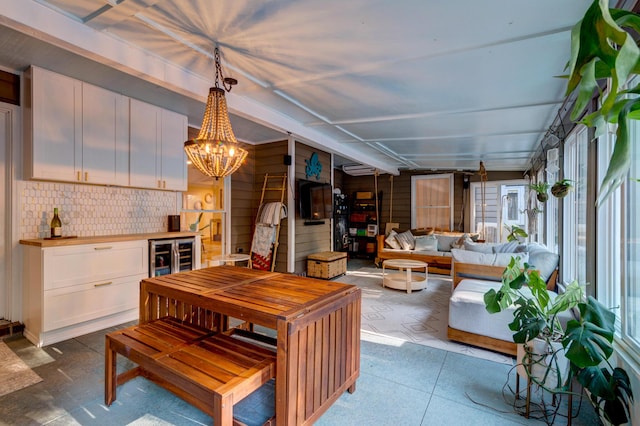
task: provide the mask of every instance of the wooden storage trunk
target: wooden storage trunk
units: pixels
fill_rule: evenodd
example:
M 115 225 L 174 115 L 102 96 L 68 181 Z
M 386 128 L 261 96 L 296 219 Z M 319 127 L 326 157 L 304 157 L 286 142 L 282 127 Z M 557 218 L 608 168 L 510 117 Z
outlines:
M 347 256 L 346 252 L 322 252 L 309 255 L 307 258 L 307 275 L 311 277 L 329 279 L 346 273 L 347 261 Z

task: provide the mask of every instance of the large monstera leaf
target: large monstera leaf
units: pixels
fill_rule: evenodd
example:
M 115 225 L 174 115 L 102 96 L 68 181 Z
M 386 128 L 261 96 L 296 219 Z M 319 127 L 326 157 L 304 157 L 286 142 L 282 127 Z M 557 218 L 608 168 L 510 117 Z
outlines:
M 582 369 L 578 369 L 572 364 L 572 369 L 576 370 L 576 377 L 579 383 L 585 388 L 589 390 L 589 397 L 598 414 L 614 425 L 618 425 L 625 424 L 629 421 L 631 413 L 629 408 L 633 402 L 633 395 L 628 374 L 622 368 L 614 368 L 611 373 L 607 368 L 589 367 Z
M 580 320 L 569 320 L 563 342 L 566 352 L 566 357 L 579 368 L 597 366 L 603 361 L 609 358 L 613 352 L 612 344 L 614 333 L 615 314 L 601 305 L 593 297 L 589 296 L 587 302 L 578 304 L 580 312 Z
M 571 361 L 571 367 L 579 383 L 589 391 L 591 401 L 599 414 L 615 425 L 627 423 L 630 415 L 629 407 L 633 400 L 633 396 L 629 377 L 623 369 L 610 367 L 608 359 L 614 351 L 612 345 L 614 334 L 615 315 L 591 296 L 586 303 L 580 303 L 578 307 L 580 311 L 580 321 L 573 320 L 568 323 L 566 333 L 563 342 L 566 357 Z
M 640 118 L 635 100 L 629 101 L 629 94 L 637 95 L 637 89 L 621 90 L 631 77 L 640 73 L 640 50 L 633 37 L 625 28 L 637 32 L 640 28 L 640 15 L 625 10 L 609 9 L 609 0 L 594 0 L 581 21 L 574 26 L 571 37 L 571 58 L 568 64 L 570 74 L 567 89 L 567 95 L 576 90 L 577 94 L 576 103 L 571 114 L 572 120 L 578 120 L 590 127 L 596 127 L 596 136 L 603 134 L 606 130 L 608 123 L 619 123 L 614 150 L 609 162 L 608 170 L 603 179 L 596 205 L 601 204 L 617 189 L 627 176 L 630 164 L 629 160 L 630 140 L 627 120 Z M 597 111 L 581 118 L 591 99 L 595 90 L 600 90 L 599 82 L 609 78 L 607 85 L 608 93 Z

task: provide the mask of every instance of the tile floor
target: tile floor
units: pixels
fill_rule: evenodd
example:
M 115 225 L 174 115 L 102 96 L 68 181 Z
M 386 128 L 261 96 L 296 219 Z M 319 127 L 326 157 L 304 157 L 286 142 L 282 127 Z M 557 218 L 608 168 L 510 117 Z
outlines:
M 514 413 L 511 404 L 514 398 L 508 391 L 503 395 L 505 383 L 515 386 L 515 379 L 510 366 L 411 343 L 396 344 L 383 340 L 362 340 L 361 359 L 361 373 L 355 394 L 346 393 L 318 420 L 317 425 L 502 425 L 544 425 L 542 421 L 525 418 Z M 104 405 L 104 330 L 38 349 L 22 337 L 6 339 L 7 343 L 44 381 L 0 398 L 0 425 L 187 425 L 211 424 L 211 418 L 168 392 L 141 378 L 137 378 L 119 387 L 117 400 L 109 408 Z M 250 425 L 259 425 L 273 414 L 273 384 L 269 383 L 235 407 L 236 417 Z M 584 399 L 578 418 L 573 418 L 573 425 L 599 425 L 590 405 Z M 566 425 L 566 418 L 556 417 L 555 425 Z M 119 362 L 122 367 L 129 362 L 119 357 Z M 566 407 L 562 407 L 559 412 L 566 413 Z M 574 401 L 576 411 L 579 401 Z

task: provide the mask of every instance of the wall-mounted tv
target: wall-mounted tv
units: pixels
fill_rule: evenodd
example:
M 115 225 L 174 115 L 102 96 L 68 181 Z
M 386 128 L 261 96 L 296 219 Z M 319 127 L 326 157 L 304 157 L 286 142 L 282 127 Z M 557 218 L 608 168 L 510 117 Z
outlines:
M 333 193 L 331 184 L 310 181 L 300 179 L 298 183 L 299 214 L 302 219 L 313 221 L 317 221 L 331 218 L 333 207 Z

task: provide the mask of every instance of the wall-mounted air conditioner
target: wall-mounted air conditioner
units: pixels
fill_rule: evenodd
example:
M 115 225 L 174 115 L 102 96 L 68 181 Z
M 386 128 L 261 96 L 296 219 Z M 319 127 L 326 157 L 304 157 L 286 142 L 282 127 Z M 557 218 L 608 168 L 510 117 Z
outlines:
M 363 165 L 343 165 L 342 170 L 346 173 L 352 176 L 374 175 L 376 170 L 375 168 L 369 166 Z

